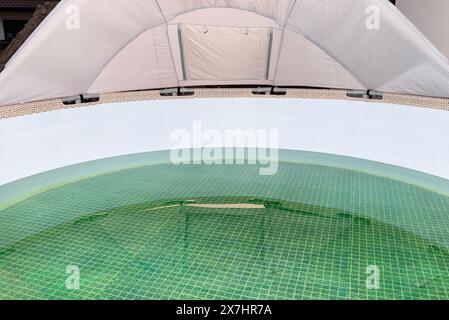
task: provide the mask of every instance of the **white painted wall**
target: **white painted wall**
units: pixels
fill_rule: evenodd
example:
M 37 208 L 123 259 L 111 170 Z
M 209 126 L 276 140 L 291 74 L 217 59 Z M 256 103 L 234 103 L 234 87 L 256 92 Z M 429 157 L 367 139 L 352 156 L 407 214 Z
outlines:
M 137 102 L 101 105 L 92 107 L 63 110 L 15 118 L 0 120 L 0 185 L 50 170 L 93 160 L 143 152 L 169 149 L 174 145 L 170 141 L 170 133 L 175 129 L 191 129 L 194 120 L 202 120 L 205 129 L 233 129 L 238 128 L 279 129 L 281 149 L 301 150 L 341 155 L 392 164 L 449 179 L 449 112 L 422 108 L 361 102 L 287 99 L 205 99 Z

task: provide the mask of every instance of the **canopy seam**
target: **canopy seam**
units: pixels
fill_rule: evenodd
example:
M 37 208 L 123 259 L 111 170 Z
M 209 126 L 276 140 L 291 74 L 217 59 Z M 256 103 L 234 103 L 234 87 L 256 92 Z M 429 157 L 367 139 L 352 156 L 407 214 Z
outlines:
M 278 51 L 278 56 L 277 60 L 276 67 L 273 79 L 273 85 L 275 85 L 278 73 L 279 66 L 280 62 L 280 58 L 283 51 L 285 34 L 285 30 L 287 26 L 290 19 L 292 13 L 297 4 L 298 0 L 295 0 L 289 12 L 282 30 L 281 40 L 280 47 Z
M 160 26 L 165 24 L 165 22 L 163 22 L 145 29 L 140 32 L 134 37 L 128 41 L 122 46 L 118 49 L 116 53 L 108 59 L 108 60 L 103 66 L 99 72 L 96 77 L 89 85 L 86 89 L 86 92 L 90 91 L 89 90 L 98 79 L 104 71 L 115 58 L 118 55 L 132 43 L 145 33 Z
M 178 85 L 178 87 L 180 86 L 180 82 L 179 78 L 177 74 L 177 70 L 172 48 L 169 35 L 168 28 L 168 23 L 167 18 L 164 13 L 158 1 L 159 0 L 155 0 L 156 5 L 157 5 L 160 12 L 165 22 L 166 28 L 166 33 L 167 41 L 169 49 L 172 62 Z

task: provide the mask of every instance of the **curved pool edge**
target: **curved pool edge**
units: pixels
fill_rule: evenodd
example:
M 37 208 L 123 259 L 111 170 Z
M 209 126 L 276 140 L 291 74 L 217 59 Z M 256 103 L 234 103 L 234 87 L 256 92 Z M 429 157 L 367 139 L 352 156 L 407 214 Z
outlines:
M 135 168 L 170 163 L 170 150 L 163 150 L 145 153 L 141 153 L 95 160 L 52 170 L 14 181 L 0 186 L 0 211 L 25 199 L 50 190 L 93 177 Z M 417 171 L 384 163 L 344 156 L 305 151 L 287 150 L 278 150 L 280 163 L 293 163 L 308 164 L 343 169 L 395 180 L 429 190 L 449 197 L 449 180 Z
M 228 98 L 224 99 L 202 99 L 135 102 L 104 104 L 83 108 L 68 109 L 0 120 L 0 185 L 59 168 L 95 160 L 174 148 L 169 136 L 177 129 L 192 130 L 192 124 L 196 121 L 201 121 L 205 129 L 225 130 L 239 128 L 275 129 L 279 130 L 279 149 L 296 150 L 339 155 L 385 163 L 449 179 L 449 142 L 445 137 L 449 136 L 449 112 L 445 111 L 407 106 L 336 100 L 286 99 L 243 99 Z M 195 148 L 193 144 L 186 143 L 182 148 Z
M 273 176 L 261 176 L 257 165 L 176 165 L 170 163 L 170 151 L 131 155 L 90 162 L 55 170 L 0 187 L 0 194 L 5 202 L 0 211 L 0 218 L 3 236 L 0 240 L 0 249 L 59 225 L 73 223 L 80 219 L 120 208 L 141 207 L 153 202 L 164 203 L 203 198 L 248 198 L 267 202 L 270 207 L 277 203 L 295 202 L 304 208 L 316 207 L 325 212 L 331 210 L 338 217 L 359 223 L 379 222 L 413 234 L 432 243 L 437 247 L 449 249 L 449 222 L 447 215 L 449 204 L 449 196 L 421 187 L 424 182 L 437 188 L 441 185 L 447 187 L 448 181 L 405 169 L 364 160 L 325 154 L 282 150 L 279 154 L 279 172 Z M 406 183 L 412 179 L 416 184 Z

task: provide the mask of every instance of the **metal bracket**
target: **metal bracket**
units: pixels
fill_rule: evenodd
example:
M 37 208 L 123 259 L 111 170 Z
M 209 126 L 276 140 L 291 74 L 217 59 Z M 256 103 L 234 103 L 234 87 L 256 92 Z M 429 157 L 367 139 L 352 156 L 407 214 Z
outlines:
M 191 89 L 188 89 L 179 87 L 177 88 L 172 88 L 164 89 L 160 91 L 160 95 L 164 97 L 171 96 L 193 96 L 195 93 L 195 91 Z
M 62 99 L 63 104 L 66 105 L 73 105 L 77 104 L 90 103 L 97 102 L 100 100 L 100 96 L 98 95 L 89 94 L 85 94 L 83 95 L 79 95 L 67 97 Z
M 350 98 L 362 99 L 375 100 L 382 100 L 383 98 L 383 93 L 377 91 L 371 90 L 364 91 L 362 90 L 359 91 L 355 90 L 353 91 L 347 91 L 346 96 Z
M 381 92 L 376 91 L 372 90 L 369 90 L 368 93 L 369 99 L 379 100 L 383 100 L 383 93 Z
M 81 104 L 82 102 L 82 96 L 80 95 L 75 95 L 77 96 L 73 96 L 67 97 L 62 99 L 63 104 L 66 105 L 70 105 Z
M 280 88 L 276 87 L 258 87 L 260 88 L 255 88 L 252 90 L 252 94 L 257 95 L 286 95 L 288 90 Z
M 81 95 L 81 103 L 89 103 L 98 102 L 100 100 L 100 96 L 99 95 L 91 94 L 84 94 L 86 95 Z

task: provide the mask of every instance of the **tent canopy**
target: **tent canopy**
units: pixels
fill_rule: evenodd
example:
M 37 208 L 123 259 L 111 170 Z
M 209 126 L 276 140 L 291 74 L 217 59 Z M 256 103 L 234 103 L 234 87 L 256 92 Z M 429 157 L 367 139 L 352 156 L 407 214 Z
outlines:
M 0 105 L 12 104 L 84 94 L 96 94 L 123 91 L 188 86 L 227 85 L 257 85 L 296 86 L 374 90 L 384 92 L 443 97 L 449 97 L 449 62 L 388 0 L 66 0 L 61 2 L 10 61 L 0 76 Z M 369 26 L 370 20 L 379 16 L 378 28 Z
M 396 5 L 400 11 L 418 27 L 420 31 L 424 33 L 435 46 L 447 57 L 449 57 L 449 38 L 446 31 L 449 30 L 449 21 L 448 17 L 449 11 L 449 0 L 429 0 L 425 1 L 421 0 L 396 0 Z

